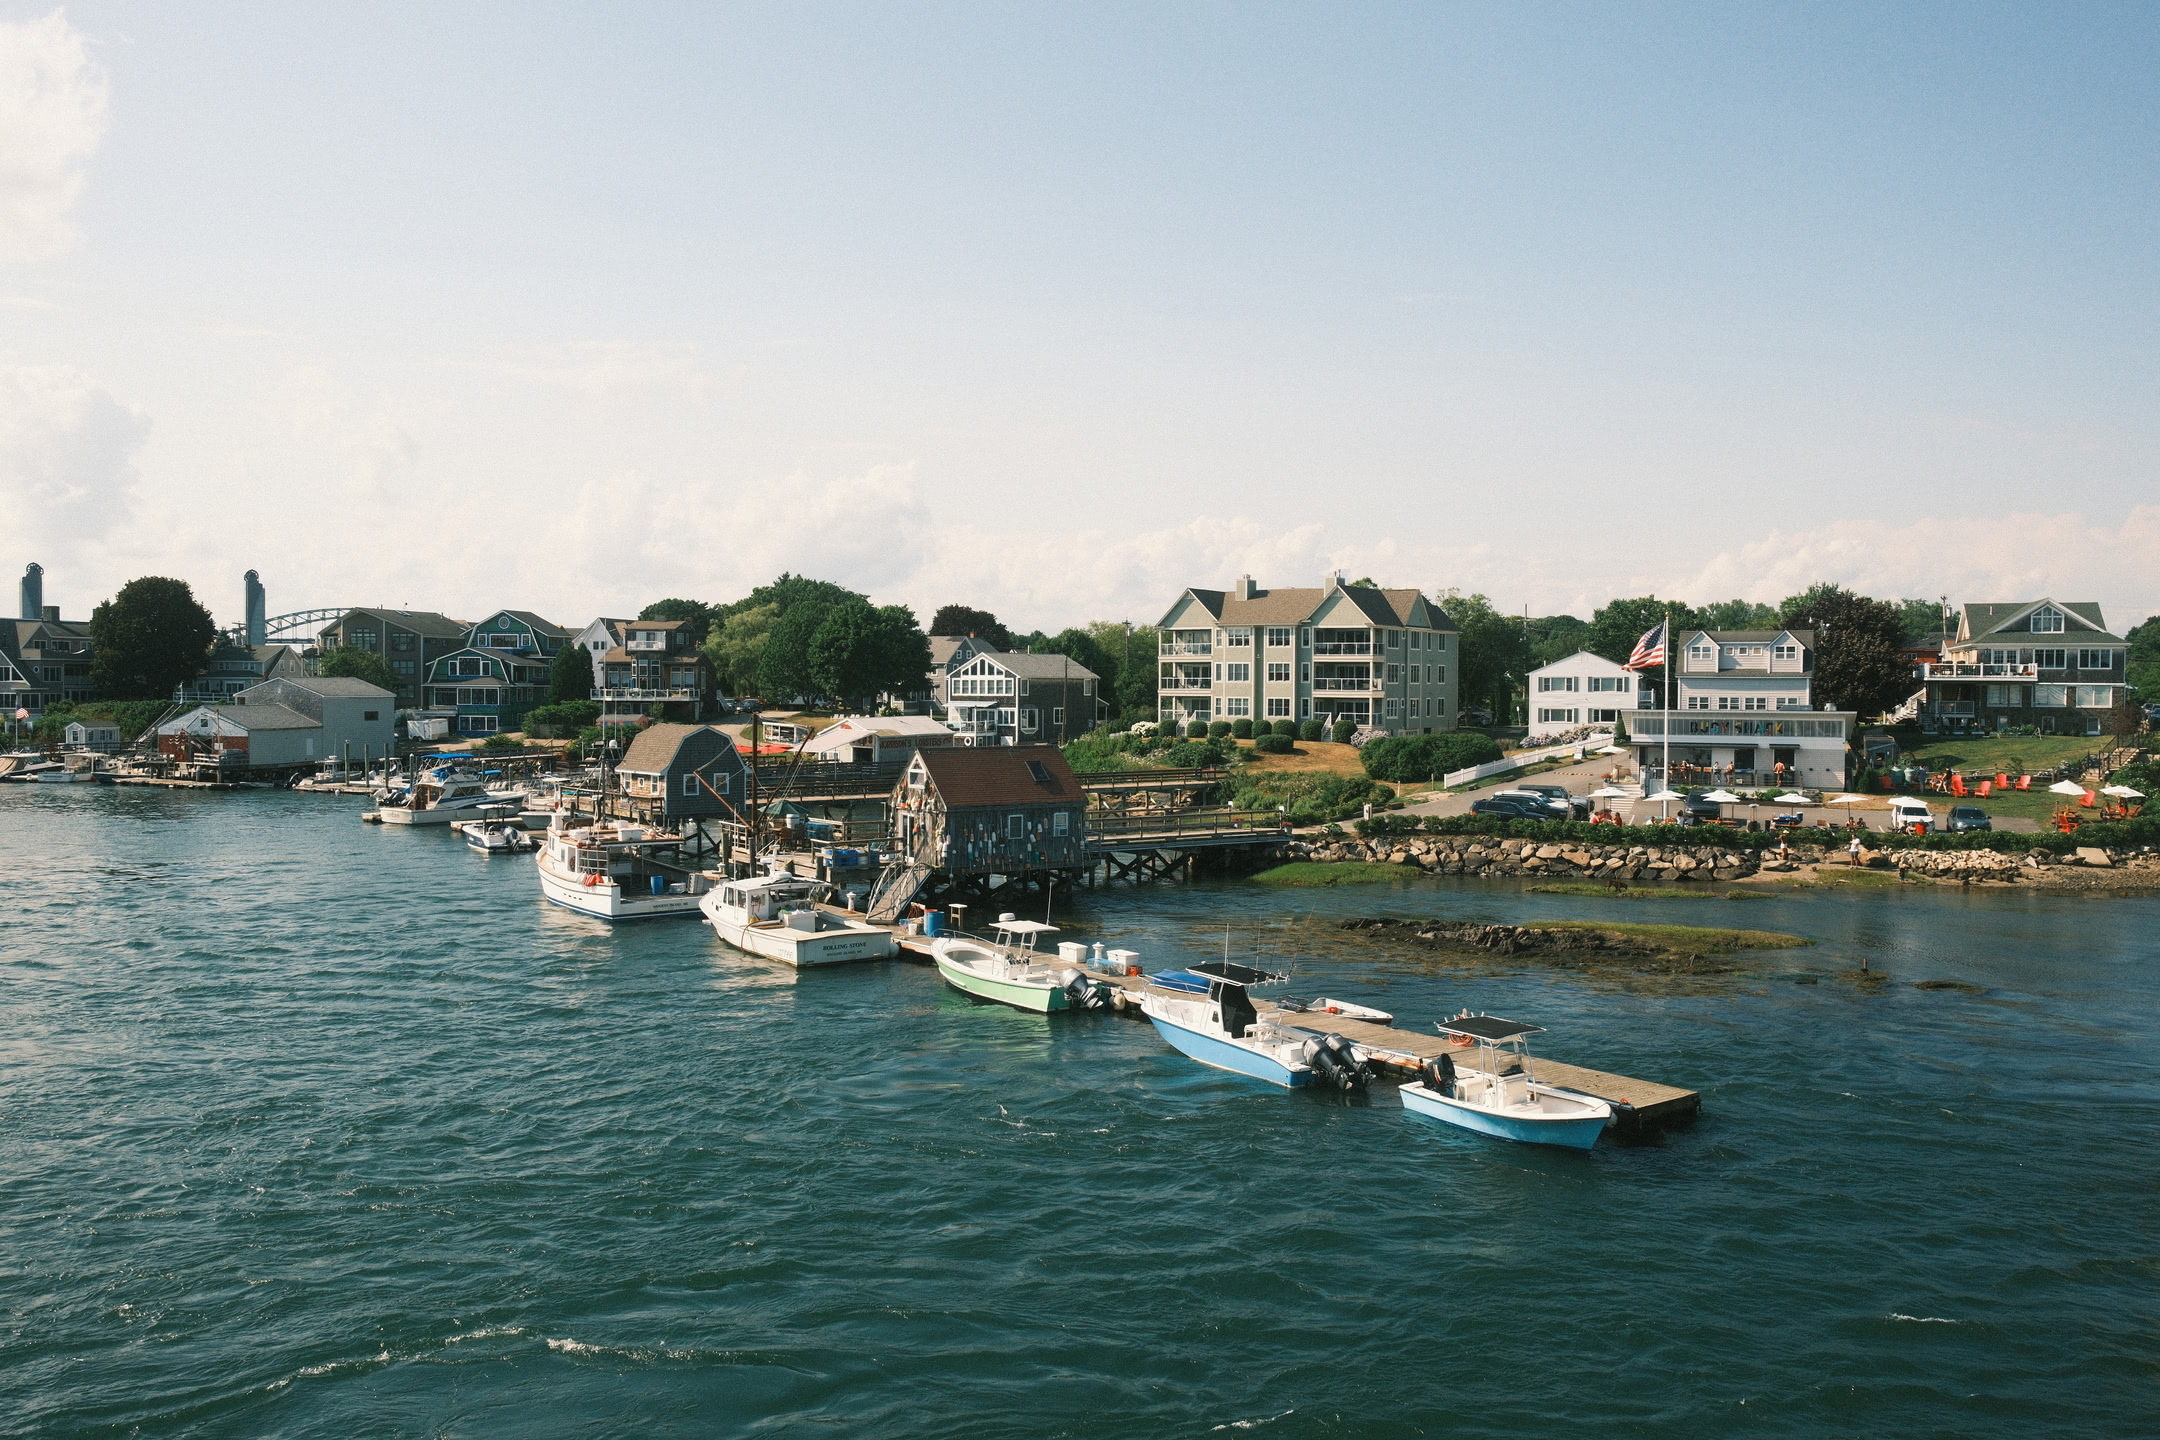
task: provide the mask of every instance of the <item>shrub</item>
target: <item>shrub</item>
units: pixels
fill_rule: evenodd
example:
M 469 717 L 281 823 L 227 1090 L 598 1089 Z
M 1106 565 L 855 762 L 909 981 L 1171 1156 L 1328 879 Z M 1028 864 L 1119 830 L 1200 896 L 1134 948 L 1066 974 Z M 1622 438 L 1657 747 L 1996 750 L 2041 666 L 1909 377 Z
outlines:
M 1186 728 L 1187 738 L 1196 740 L 1206 738 L 1208 734 L 1208 723 L 1196 719 L 1190 722 Z
M 1624 717 L 1616 718 L 1613 731 L 1613 744 L 1617 746 L 1628 744 L 1630 737 Z
M 1254 740 L 1254 749 L 1260 753 L 1273 754 L 1289 754 L 1294 750 L 1294 742 L 1290 736 L 1271 732 Z
M 1248 775 L 1226 786 L 1225 802 L 1243 809 L 1282 809 L 1295 825 L 1306 826 L 1358 815 L 1366 803 L 1381 806 L 1395 799 L 1393 789 L 1362 776 L 1347 777 L 1321 773 L 1276 771 Z
M 1488 736 L 1458 731 L 1424 735 L 1394 736 L 1368 743 L 1361 753 L 1361 764 L 1373 778 L 1414 784 L 1436 778 L 1452 771 L 1490 762 L 1501 757 L 1500 747 Z
M 496 734 L 490 736 L 477 747 L 480 752 L 492 753 L 521 752 L 524 748 L 523 742 L 505 734 Z
M 1254 734 L 1254 724 L 1250 718 L 1240 717 L 1230 723 L 1230 732 L 1234 739 L 1251 740 Z
M 1298 728 L 1296 722 L 1288 719 L 1279 719 L 1272 722 L 1268 729 L 1275 735 L 1295 739 Z
M 526 712 L 523 721 L 525 733 L 538 737 L 558 737 L 575 733 L 597 722 L 601 708 L 597 702 L 586 700 L 573 700 L 538 706 Z
M 1334 722 L 1332 729 L 1332 739 L 1337 743 L 1348 743 L 1356 732 L 1357 727 L 1355 722 L 1346 719 Z
M 1222 720 L 1216 720 L 1207 726 L 1206 735 L 1213 740 L 1228 737 L 1231 733 L 1232 728 L 1230 722 Z
M 1325 726 L 1319 719 L 1307 719 L 1297 725 L 1297 738 L 1304 741 L 1317 742 L 1323 738 Z

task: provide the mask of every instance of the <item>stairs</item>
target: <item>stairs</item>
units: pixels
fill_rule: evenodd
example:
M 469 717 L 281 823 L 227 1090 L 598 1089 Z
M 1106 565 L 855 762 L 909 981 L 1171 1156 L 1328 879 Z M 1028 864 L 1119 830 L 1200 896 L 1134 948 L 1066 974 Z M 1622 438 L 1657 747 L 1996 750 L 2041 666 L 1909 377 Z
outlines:
M 1889 726 L 1910 723 L 1917 720 L 1926 701 L 1928 692 L 1924 686 L 1892 710 L 1886 712 L 1881 721 Z
M 866 907 L 866 918 L 873 924 L 891 925 L 898 922 L 902 914 L 933 873 L 931 866 L 913 861 L 886 867 L 879 876 Z

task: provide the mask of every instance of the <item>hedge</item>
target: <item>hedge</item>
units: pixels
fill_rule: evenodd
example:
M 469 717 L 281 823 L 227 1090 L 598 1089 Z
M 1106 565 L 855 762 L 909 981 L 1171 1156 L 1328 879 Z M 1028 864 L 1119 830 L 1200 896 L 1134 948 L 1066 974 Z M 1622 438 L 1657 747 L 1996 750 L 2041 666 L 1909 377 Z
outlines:
M 1207 739 L 1220 739 L 1230 737 L 1232 730 L 1231 722 L 1223 720 L 1217 720 L 1210 723 L 1206 728 Z
M 1298 730 L 1297 722 L 1287 719 L 1276 719 L 1269 727 L 1273 734 L 1292 739 L 1296 738 Z
M 1436 779 L 1453 771 L 1487 763 L 1502 757 L 1499 745 L 1488 736 L 1467 732 L 1443 732 L 1438 734 L 1393 736 L 1367 743 L 1361 754 L 1361 764 L 1373 778 L 1401 783 L 1417 783 Z
M 1791 843 L 1844 847 L 1850 834 L 1841 827 L 1817 826 L 1794 830 L 1741 830 L 1723 826 L 1618 826 L 1569 821 L 1536 821 L 1484 815 L 1428 816 L 1381 815 L 1355 824 L 1360 837 L 1381 838 L 1423 833 L 1579 842 L 1585 844 L 1727 849 L 1775 849 L 1781 837 Z M 1920 836 L 1867 832 L 1866 846 L 1874 850 L 1983 851 L 2020 854 L 2039 849 L 2060 855 L 2085 845 L 2120 850 L 2160 844 L 2160 816 L 2141 816 L 2130 821 L 2089 823 L 2070 836 L 2051 831 L 2034 835 L 1995 831 Z
M 1288 754 L 1294 750 L 1294 742 L 1289 736 L 1271 732 L 1254 740 L 1254 749 L 1262 753 L 1273 754 Z
M 1299 723 L 1297 729 L 1297 737 L 1303 741 L 1314 742 L 1322 740 L 1324 733 L 1324 724 L 1319 719 L 1308 719 Z
M 1357 725 L 1351 720 L 1337 720 L 1332 727 L 1332 739 L 1337 743 L 1348 743 L 1356 733 Z
M 1230 722 L 1230 733 L 1235 739 L 1248 740 L 1253 738 L 1254 730 L 1254 724 L 1250 718 L 1241 717 Z

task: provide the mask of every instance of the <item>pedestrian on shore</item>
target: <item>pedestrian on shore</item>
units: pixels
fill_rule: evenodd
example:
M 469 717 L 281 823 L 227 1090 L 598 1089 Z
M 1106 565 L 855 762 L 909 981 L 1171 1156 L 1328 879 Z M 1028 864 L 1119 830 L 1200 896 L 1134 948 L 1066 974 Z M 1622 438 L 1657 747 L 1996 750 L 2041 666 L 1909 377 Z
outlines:
M 1856 831 L 1852 836 L 1849 843 L 1849 849 L 1850 865 L 1856 868 L 1860 865 L 1863 846 L 1860 834 Z

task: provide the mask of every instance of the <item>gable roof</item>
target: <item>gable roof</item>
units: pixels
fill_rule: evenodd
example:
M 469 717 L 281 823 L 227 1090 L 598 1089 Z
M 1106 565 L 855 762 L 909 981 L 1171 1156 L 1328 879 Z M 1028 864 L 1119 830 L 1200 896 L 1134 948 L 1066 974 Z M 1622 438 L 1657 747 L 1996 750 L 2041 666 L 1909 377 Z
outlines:
M 1340 592 L 1369 622 L 1384 626 L 1407 627 L 1423 595 L 1418 589 L 1389 589 L 1359 585 L 1333 585 L 1326 587 L 1289 587 L 1255 590 L 1248 599 L 1231 592 L 1193 588 L 1185 592 L 1202 605 L 1221 625 L 1240 627 L 1298 625 L 1309 619 L 1331 595 Z M 1425 601 L 1432 628 L 1450 631 L 1456 628 L 1442 608 Z
M 677 723 L 656 723 L 638 732 L 617 766 L 618 771 L 645 774 L 661 773 L 674 763 L 683 744 L 699 733 L 710 733 L 720 740 L 719 750 L 724 750 L 728 756 L 737 756 L 736 741 L 724 732 L 710 725 Z
M 423 635 L 445 638 L 460 637 L 471 628 L 467 623 L 455 620 L 435 612 L 367 607 L 357 607 L 324 628 L 339 629 L 355 616 L 367 616 L 388 622 Z
M 395 693 L 366 681 L 350 677 L 303 676 L 274 676 L 278 683 L 292 686 L 321 696 L 372 699 L 395 699 Z
M 1035 680 L 1054 680 L 1064 678 L 1075 680 L 1099 679 L 1095 673 L 1078 661 L 1060 654 L 1037 654 L 1026 652 L 990 652 L 975 658 L 986 659 L 1022 679 Z
M 950 664 L 955 654 L 964 647 L 972 647 L 972 654 L 1002 653 L 995 643 L 983 638 L 974 636 L 928 636 L 932 668 L 942 668 Z
M 197 707 L 212 710 L 219 716 L 248 731 L 262 731 L 307 728 L 320 728 L 320 722 L 278 703 L 248 703 L 238 705 Z
M 921 765 L 947 807 L 1059 804 L 1084 804 L 1084 795 L 1077 779 L 1061 752 L 1054 746 L 918 748 L 915 763 Z M 1038 781 L 1031 766 L 1040 766 L 1046 778 Z
M 1719 644 L 1770 644 L 1782 637 L 1789 637 L 1806 648 L 1812 648 L 1814 633 L 1811 629 L 1740 630 L 1718 631 L 1696 628 L 1682 633 L 1690 640 L 1700 634 Z
M 1546 671 L 1569 665 L 1574 662 L 1587 659 L 1616 671 L 1626 672 L 1626 667 L 1594 652 L 1579 650 L 1567 656 L 1535 668 L 1528 673 L 1533 677 Z
M 2099 604 L 2095 602 L 2060 602 L 2044 597 L 2033 601 L 2004 603 L 1969 603 L 1961 606 L 1960 629 L 1957 640 L 1963 642 L 1978 642 L 1998 633 L 2025 635 L 2033 633 L 2027 630 L 2005 631 L 2006 627 L 2044 606 L 2049 606 L 2090 627 L 2090 632 L 2065 627 L 2063 634 L 2078 634 L 2081 638 L 2123 643 L 2122 638 L 2107 631 Z

